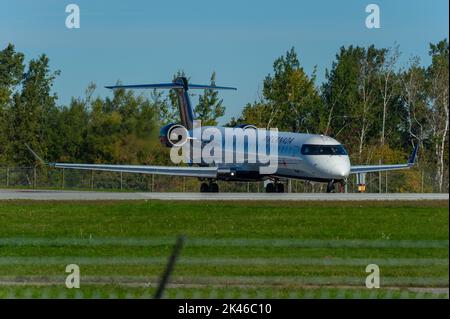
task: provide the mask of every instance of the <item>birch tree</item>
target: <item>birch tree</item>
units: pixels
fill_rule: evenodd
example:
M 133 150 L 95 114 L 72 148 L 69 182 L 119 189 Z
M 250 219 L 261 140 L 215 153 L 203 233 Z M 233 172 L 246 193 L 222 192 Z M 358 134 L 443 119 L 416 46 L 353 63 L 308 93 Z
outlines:
M 428 80 L 429 100 L 428 102 L 431 113 L 431 127 L 437 164 L 436 177 L 437 187 L 440 193 L 443 191 L 444 176 L 446 167 L 444 158 L 447 153 L 448 145 L 449 115 L 449 65 L 449 46 L 447 40 L 443 40 L 436 44 L 430 44 L 430 49 L 429 53 L 432 58 L 432 63 L 428 68 L 427 72 Z

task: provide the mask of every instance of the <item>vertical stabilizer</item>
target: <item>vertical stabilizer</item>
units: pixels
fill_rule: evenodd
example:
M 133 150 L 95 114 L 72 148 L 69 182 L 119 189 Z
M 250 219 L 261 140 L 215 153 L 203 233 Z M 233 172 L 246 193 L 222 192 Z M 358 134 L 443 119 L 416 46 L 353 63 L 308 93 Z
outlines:
M 179 111 L 180 115 L 181 123 L 187 130 L 193 130 L 193 124 L 194 118 L 193 111 L 191 103 L 188 92 L 189 88 L 187 79 L 184 77 L 178 77 L 172 82 L 177 85 L 181 86 L 173 89 L 177 93 Z

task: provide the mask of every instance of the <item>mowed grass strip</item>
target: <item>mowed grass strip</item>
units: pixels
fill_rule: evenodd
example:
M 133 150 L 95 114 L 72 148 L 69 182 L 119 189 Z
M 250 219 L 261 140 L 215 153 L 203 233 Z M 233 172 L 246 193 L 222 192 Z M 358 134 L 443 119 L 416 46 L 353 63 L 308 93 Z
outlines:
M 250 299 L 278 298 L 293 299 L 360 299 L 365 298 L 372 299 L 432 299 L 439 298 L 448 299 L 448 293 L 443 292 L 413 291 L 406 289 L 374 289 L 370 290 L 366 289 L 308 288 L 298 289 L 274 287 L 260 288 L 213 287 L 193 288 L 173 288 L 169 287 L 164 294 L 164 298 L 181 299 L 216 298 L 229 299 L 237 299 L 241 298 Z M 44 287 L 40 286 L 22 287 L 12 286 L 0 287 L 0 299 L 17 299 L 24 298 L 47 299 L 53 298 L 66 299 L 100 299 L 147 299 L 152 298 L 155 292 L 155 288 L 143 287 L 125 287 L 110 284 L 102 286 L 90 285 L 85 286 L 80 289 L 66 289 L 59 286 L 52 286 Z
M 448 259 L 424 258 L 375 258 L 371 259 L 363 258 L 262 258 L 209 258 L 187 257 L 181 257 L 176 261 L 180 265 L 240 265 L 244 266 L 261 265 L 275 266 L 290 265 L 346 266 L 365 266 L 369 264 L 376 264 L 380 266 L 448 266 Z M 80 257 L 69 256 L 65 257 L 0 257 L 0 265 L 55 265 L 75 263 L 79 265 L 142 265 L 167 264 L 167 258 L 161 257 L 126 257 L 120 256 L 98 257 Z
M 345 284 L 345 277 L 357 277 L 364 281 L 367 275 L 366 266 L 330 265 L 247 265 L 243 264 L 233 265 L 201 264 L 203 265 L 177 264 L 173 276 L 219 277 L 247 277 L 251 278 L 262 277 L 269 279 L 273 277 L 286 277 L 287 280 L 314 277 L 334 277 L 341 278 L 341 283 Z M 80 276 L 159 276 L 164 272 L 165 264 L 122 264 L 106 265 L 80 264 Z M 448 285 L 448 266 L 436 265 L 428 265 L 424 266 L 380 266 L 380 276 L 412 278 L 416 277 L 421 280 L 438 277 L 446 279 L 444 283 Z M 45 265 L 41 264 L 31 265 L 0 265 L 0 277 L 6 276 L 19 279 L 24 276 L 65 276 L 66 263 Z
M 188 245 L 192 247 L 207 247 L 211 246 L 238 247 L 272 247 L 281 248 L 285 247 L 296 248 L 388 248 L 392 247 L 403 248 L 448 248 L 450 243 L 446 240 L 360 240 L 344 240 L 290 239 L 279 238 L 265 239 L 231 238 L 226 239 L 196 238 L 189 238 Z M 142 247 L 165 246 L 173 244 L 174 239 L 169 237 L 137 238 L 125 238 L 121 237 L 111 238 L 93 238 L 92 235 L 88 238 L 26 238 L 20 237 L 0 238 L 0 246 L 9 246 L 13 247 L 22 246 L 36 246 L 34 247 L 51 246 L 59 247 L 68 246 L 127 246 Z
M 310 276 L 306 277 L 296 276 L 199 276 L 182 275 L 184 276 L 172 276 L 169 285 L 175 287 L 197 287 L 199 288 L 207 286 L 226 287 L 258 287 L 299 288 L 315 286 L 319 286 L 324 287 L 328 286 L 339 287 L 366 288 L 365 283 L 365 277 L 357 276 Z M 84 275 L 82 279 L 82 286 L 94 284 L 97 285 L 103 285 L 112 284 L 125 287 L 155 287 L 159 285 L 160 277 L 156 276 L 136 276 L 98 275 Z M 420 278 L 422 277 L 390 276 L 384 276 L 380 278 L 381 286 L 385 288 L 399 288 L 406 287 L 413 288 L 448 289 L 448 276 Z M 0 277 L 0 286 L 39 286 L 59 285 L 65 287 L 66 276 L 54 275 L 52 276 L 29 276 L 7 277 Z
M 362 283 L 367 275 L 364 262 L 387 262 L 380 265 L 382 278 L 400 278 L 402 285 L 413 285 L 421 282 L 426 285 L 448 286 L 448 246 L 448 202 L 369 203 L 300 203 L 282 202 L 278 203 L 218 202 L 162 202 L 158 201 L 140 202 L 20 202 L 0 202 L 0 257 L 4 262 L 0 267 L 0 277 L 41 276 L 65 276 L 65 262 L 76 263 L 84 258 L 101 258 L 116 257 L 120 260 L 138 260 L 138 263 L 80 264 L 82 276 L 160 276 L 178 234 L 187 235 L 187 242 L 174 273 L 174 277 L 222 278 L 231 277 L 252 279 L 263 278 L 270 279 L 281 277 L 287 280 L 281 284 L 287 287 L 293 279 L 305 281 L 309 278 L 335 278 L 338 283 L 346 284 L 346 278 L 355 278 Z M 8 258 L 32 258 L 30 263 L 8 263 Z M 41 260 L 33 263 L 34 258 Z
M 448 259 L 448 248 L 403 248 L 399 247 L 375 248 L 359 248 L 355 247 L 347 248 L 307 248 L 267 246 L 255 247 L 244 246 L 240 247 L 230 246 L 191 246 L 189 239 L 182 251 L 182 257 L 205 258 L 263 258 L 268 259 L 291 258 L 344 258 L 373 259 L 420 259 Z M 174 245 L 148 246 L 150 247 L 138 246 L 113 246 L 109 245 L 101 246 L 33 246 L 4 246 L 0 245 L 0 257 L 14 257 L 45 258 L 58 256 L 107 258 L 114 256 L 118 257 L 163 258 L 167 258 L 171 253 Z
M 269 203 L 187 202 L 137 201 L 135 202 L 93 202 L 85 203 L 63 202 L 0 202 L 0 238 L 20 237 L 49 238 L 69 237 L 74 238 L 121 237 L 128 238 L 175 237 L 180 234 L 193 238 L 226 239 L 230 238 L 247 239 L 270 239 L 359 240 L 363 239 L 380 240 L 448 240 L 448 203 L 438 202 L 434 204 L 417 202 L 411 202 L 400 205 L 396 203 L 352 203 L 344 203 L 324 204 L 316 202 L 308 203 Z

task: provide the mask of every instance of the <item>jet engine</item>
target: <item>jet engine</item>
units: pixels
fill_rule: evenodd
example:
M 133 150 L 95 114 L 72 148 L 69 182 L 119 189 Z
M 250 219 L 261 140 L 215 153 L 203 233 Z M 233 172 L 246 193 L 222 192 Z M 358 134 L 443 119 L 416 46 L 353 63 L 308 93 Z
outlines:
M 161 128 L 159 138 L 162 145 L 170 148 L 174 146 L 180 146 L 184 144 L 187 139 L 187 135 L 188 133 L 186 129 L 180 124 L 175 123 L 171 123 Z
M 243 128 L 241 129 L 245 130 L 250 128 L 251 129 L 256 129 L 258 128 L 254 125 L 250 124 L 240 124 L 233 127 L 239 128 Z

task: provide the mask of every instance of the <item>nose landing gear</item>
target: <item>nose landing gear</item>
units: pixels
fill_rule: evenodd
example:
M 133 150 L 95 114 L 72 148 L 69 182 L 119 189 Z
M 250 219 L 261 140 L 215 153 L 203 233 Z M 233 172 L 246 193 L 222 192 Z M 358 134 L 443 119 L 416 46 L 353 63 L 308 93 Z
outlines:
M 340 181 L 330 180 L 327 184 L 326 192 L 329 193 L 334 193 L 336 192 L 335 188 L 335 184 L 338 184 L 338 192 L 343 193 L 341 192 L 345 192 L 345 187 L 346 183 L 344 180 Z
M 334 193 L 335 191 L 335 182 L 334 180 L 330 180 L 327 184 L 326 192 L 329 193 Z

